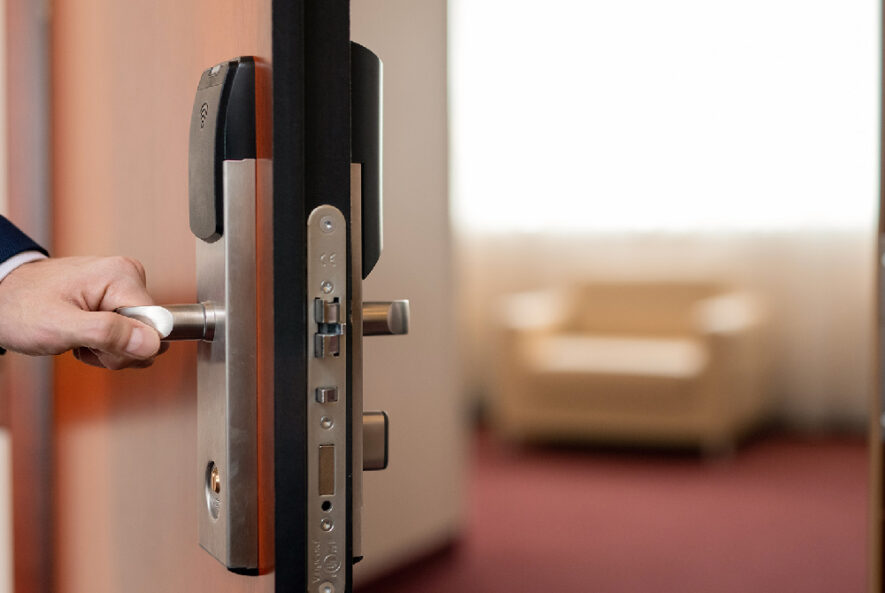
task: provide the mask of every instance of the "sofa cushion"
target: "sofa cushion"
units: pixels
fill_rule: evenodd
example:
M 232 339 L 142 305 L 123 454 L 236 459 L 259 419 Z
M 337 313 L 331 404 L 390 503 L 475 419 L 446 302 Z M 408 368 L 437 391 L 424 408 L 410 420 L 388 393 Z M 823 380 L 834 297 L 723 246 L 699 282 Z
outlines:
M 572 290 L 572 302 L 569 316 L 571 327 L 577 332 L 596 334 L 627 334 L 667 338 L 674 335 L 685 335 L 695 331 L 693 309 L 697 302 L 728 291 L 715 283 L 666 282 L 626 282 L 589 284 Z
M 676 337 L 661 338 L 576 334 L 551 334 L 544 336 L 536 336 L 528 344 L 528 363 L 534 372 L 544 374 L 551 373 L 560 374 L 641 376 L 665 379 L 692 379 L 698 376 L 707 364 L 708 354 L 703 345 L 696 339 Z

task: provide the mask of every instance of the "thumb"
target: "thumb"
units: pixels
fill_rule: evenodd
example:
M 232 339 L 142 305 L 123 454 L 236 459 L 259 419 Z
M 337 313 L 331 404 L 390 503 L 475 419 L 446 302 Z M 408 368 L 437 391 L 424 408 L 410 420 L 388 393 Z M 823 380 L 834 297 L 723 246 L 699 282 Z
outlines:
M 159 335 L 155 330 L 140 322 L 112 312 L 95 312 L 79 311 L 71 321 L 69 341 L 72 348 L 83 346 L 122 358 L 125 367 L 125 359 L 147 359 L 156 355 L 160 347 Z

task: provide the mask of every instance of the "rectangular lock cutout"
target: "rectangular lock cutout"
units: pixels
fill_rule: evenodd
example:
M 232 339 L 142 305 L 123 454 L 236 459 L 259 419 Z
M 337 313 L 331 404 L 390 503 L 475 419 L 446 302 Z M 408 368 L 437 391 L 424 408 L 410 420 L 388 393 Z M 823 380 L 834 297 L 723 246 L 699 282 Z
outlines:
M 335 494 L 335 444 L 325 444 L 319 446 L 318 473 L 318 494 L 322 496 L 331 496 Z

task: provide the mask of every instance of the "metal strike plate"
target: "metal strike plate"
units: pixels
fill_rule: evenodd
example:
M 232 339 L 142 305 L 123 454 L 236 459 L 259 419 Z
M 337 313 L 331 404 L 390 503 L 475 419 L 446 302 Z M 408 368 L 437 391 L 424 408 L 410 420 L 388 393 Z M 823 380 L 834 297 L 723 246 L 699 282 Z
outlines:
M 347 223 L 341 211 L 331 205 L 323 205 L 314 209 L 308 218 L 307 241 L 307 300 L 305 309 L 312 313 L 308 319 L 306 341 L 308 345 L 307 426 L 308 437 L 307 474 L 307 544 L 308 591 L 318 591 L 321 585 L 331 591 L 346 591 L 347 533 L 348 506 L 347 493 L 347 460 L 348 396 L 346 306 L 348 284 L 347 269 Z
M 199 488 L 200 492 L 198 528 L 200 545 L 234 572 L 254 574 L 258 567 L 258 546 L 256 328 L 256 239 L 255 235 L 256 167 L 270 167 L 266 160 L 223 161 L 223 233 L 215 242 L 197 241 L 197 294 L 199 302 L 213 302 L 217 314 L 212 342 L 199 342 L 197 358 Z

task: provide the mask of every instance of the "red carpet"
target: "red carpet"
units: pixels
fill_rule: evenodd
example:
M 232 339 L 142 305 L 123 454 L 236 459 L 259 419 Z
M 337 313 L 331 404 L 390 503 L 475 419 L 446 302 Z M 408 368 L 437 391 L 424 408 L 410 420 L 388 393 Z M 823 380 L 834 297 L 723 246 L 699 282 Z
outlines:
M 784 437 L 765 437 L 743 447 L 732 460 L 712 462 L 689 456 L 547 449 L 510 449 L 481 438 L 476 448 L 468 506 L 469 522 L 464 538 L 455 548 L 360 589 L 360 593 L 544 592 L 744 592 L 862 593 L 866 587 L 867 449 L 863 441 L 831 439 L 815 441 Z

